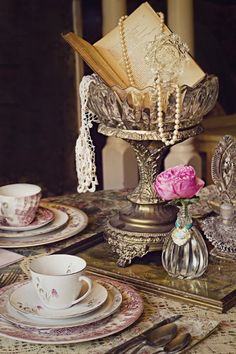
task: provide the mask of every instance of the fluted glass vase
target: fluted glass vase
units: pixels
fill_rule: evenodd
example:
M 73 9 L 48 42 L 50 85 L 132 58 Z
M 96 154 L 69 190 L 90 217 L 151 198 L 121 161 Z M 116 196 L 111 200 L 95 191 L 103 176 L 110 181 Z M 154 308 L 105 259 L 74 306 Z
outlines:
M 204 239 L 199 231 L 193 224 L 191 216 L 188 209 L 188 204 L 184 203 L 180 208 L 177 218 L 175 226 L 170 233 L 170 234 L 166 239 L 163 246 L 162 257 L 162 264 L 164 268 L 168 273 L 171 276 L 182 279 L 192 279 L 200 277 L 205 271 L 208 265 L 208 251 Z

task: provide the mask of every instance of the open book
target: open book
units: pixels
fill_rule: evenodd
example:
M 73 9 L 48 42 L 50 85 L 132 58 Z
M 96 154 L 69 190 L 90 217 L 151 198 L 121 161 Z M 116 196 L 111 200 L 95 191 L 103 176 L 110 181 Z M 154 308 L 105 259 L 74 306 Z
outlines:
M 129 86 L 129 81 L 124 66 L 118 26 L 97 42 L 92 45 L 80 37 L 71 32 L 62 36 L 81 56 L 90 67 L 110 86 L 118 85 L 123 88 Z M 154 37 L 160 33 L 161 29 L 161 23 L 160 18 L 147 2 L 141 5 L 131 14 L 127 18 L 124 22 L 127 46 L 135 83 L 139 89 L 153 84 L 153 74 L 148 66 L 145 62 L 145 52 L 147 43 L 154 40 Z M 185 66 L 183 73 L 179 76 L 179 85 L 185 84 L 192 87 L 204 78 L 205 74 L 190 55 L 189 59 Z M 165 34 L 171 32 L 166 25 L 164 29 Z

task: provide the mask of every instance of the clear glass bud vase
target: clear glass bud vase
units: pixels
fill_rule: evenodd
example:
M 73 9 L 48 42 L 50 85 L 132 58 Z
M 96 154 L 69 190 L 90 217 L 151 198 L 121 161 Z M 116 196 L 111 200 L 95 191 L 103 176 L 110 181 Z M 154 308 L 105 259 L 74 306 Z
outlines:
M 189 215 L 188 204 L 184 204 L 180 207 L 175 226 L 170 233 L 170 234 L 166 239 L 163 246 L 162 257 L 162 265 L 169 275 L 175 277 L 182 279 L 191 279 L 200 277 L 205 271 L 208 265 L 208 251 L 204 240 L 198 229 L 193 225 L 191 215 Z

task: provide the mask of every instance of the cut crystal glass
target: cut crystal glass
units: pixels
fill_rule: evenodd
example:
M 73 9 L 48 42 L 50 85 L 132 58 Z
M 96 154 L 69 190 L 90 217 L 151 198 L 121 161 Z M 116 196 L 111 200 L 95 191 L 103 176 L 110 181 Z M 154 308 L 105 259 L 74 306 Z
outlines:
M 216 146 L 212 160 L 211 169 L 212 178 L 218 192 L 218 196 L 217 201 L 219 206 L 220 214 L 221 215 L 208 217 L 200 222 L 201 228 L 208 239 L 214 247 L 209 254 L 219 257 L 236 260 L 236 243 L 235 232 L 236 228 L 235 207 L 234 203 L 236 195 L 236 141 L 233 136 L 225 135 Z
M 222 218 L 222 214 L 215 217 L 214 216 L 206 218 L 205 220 L 200 221 L 201 228 L 208 239 L 212 244 L 215 247 L 211 253 L 213 255 L 236 260 L 236 237 L 235 239 L 236 221 L 234 213 L 232 217 Z M 233 205 L 232 208 L 233 210 Z
M 212 179 L 217 188 L 220 200 L 230 202 L 236 197 L 236 141 L 233 136 L 229 135 L 225 135 L 219 142 L 216 147 L 214 153 L 211 165 L 211 169 Z
M 156 120 L 157 116 L 156 101 L 152 99 L 156 91 L 154 87 L 147 87 L 141 90 L 133 87 L 129 87 L 125 89 L 115 86 L 112 89 L 105 85 L 103 81 L 96 75 L 92 75 L 92 80 L 87 93 L 88 97 L 87 104 L 87 109 L 95 114 L 98 118 L 101 124 L 111 128 L 127 130 L 136 130 L 151 131 L 158 134 L 158 125 L 150 123 L 154 119 Z M 218 78 L 212 75 L 206 75 L 204 79 L 197 85 L 193 88 L 185 85 L 181 87 L 182 107 L 180 121 L 180 129 L 186 129 L 195 126 L 201 122 L 203 116 L 207 114 L 214 106 L 218 96 Z M 176 103 L 175 99 L 175 95 L 171 94 L 164 108 L 163 116 L 164 122 L 164 132 L 173 131 L 175 118 L 175 107 Z

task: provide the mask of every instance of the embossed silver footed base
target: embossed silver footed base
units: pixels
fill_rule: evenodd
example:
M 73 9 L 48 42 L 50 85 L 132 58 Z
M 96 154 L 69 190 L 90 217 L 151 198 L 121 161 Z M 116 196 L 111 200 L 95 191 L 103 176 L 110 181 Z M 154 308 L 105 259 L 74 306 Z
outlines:
M 153 205 L 139 205 L 132 202 L 131 206 L 112 217 L 106 224 L 104 232 L 106 240 L 113 250 L 119 257 L 117 264 L 122 267 L 129 265 L 135 257 L 142 257 L 149 252 L 154 251 L 161 250 L 165 238 L 169 232 L 174 226 L 177 211 L 176 207 L 162 203 Z
M 108 221 L 104 231 L 105 237 L 113 252 L 115 252 L 119 257 L 117 262 L 117 266 L 124 267 L 130 264 L 135 257 L 142 257 L 146 254 L 151 251 L 157 250 L 161 250 L 164 238 L 168 234 L 160 233 L 153 233 L 129 231 L 116 228 L 111 225 L 112 220 Z

